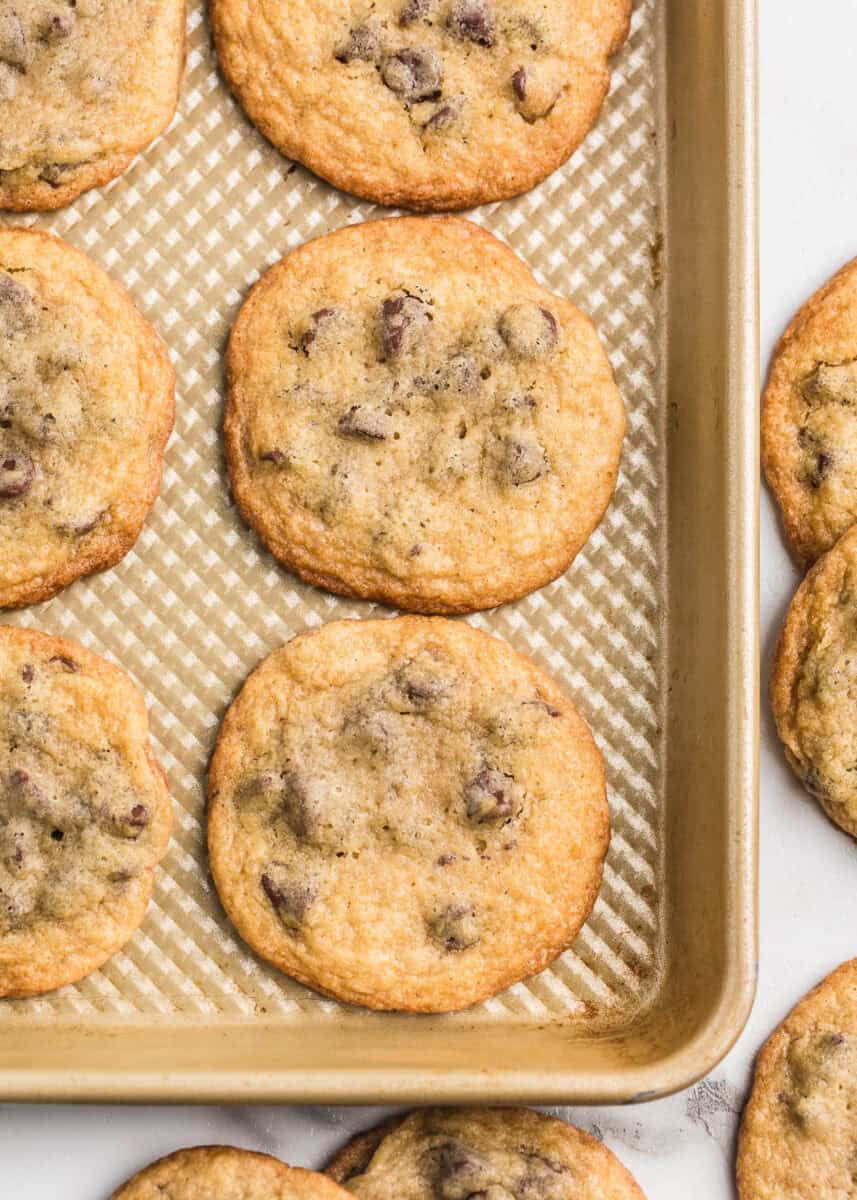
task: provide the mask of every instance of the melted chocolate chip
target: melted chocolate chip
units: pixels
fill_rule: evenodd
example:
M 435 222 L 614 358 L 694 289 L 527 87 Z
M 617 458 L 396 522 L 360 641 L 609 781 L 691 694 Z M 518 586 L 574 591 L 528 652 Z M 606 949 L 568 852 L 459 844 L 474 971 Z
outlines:
M 261 887 L 284 926 L 290 931 L 296 932 L 302 924 L 306 913 L 315 899 L 315 890 L 305 882 L 296 880 L 290 868 L 284 864 L 275 862 L 270 864 L 260 879 Z
M 453 0 L 448 20 L 449 30 L 460 39 L 473 42 L 484 47 L 493 46 L 495 38 L 495 24 L 492 11 L 486 0 Z
M 63 41 L 73 33 L 76 20 L 76 15 L 72 9 L 64 12 L 47 14 L 42 17 L 37 26 L 37 33 L 40 39 L 50 45 Z
M 0 448 L 0 499 L 11 499 L 20 497 L 26 494 L 32 486 L 35 476 L 35 466 L 32 459 L 21 451 L 4 451 Z
M 35 674 L 34 669 L 31 664 L 25 664 L 21 672 L 22 680 L 28 685 L 33 682 Z
M 423 124 L 423 131 L 430 133 L 436 133 L 446 131 L 458 122 L 464 107 L 464 97 L 455 97 L 437 106 L 435 110 Z
M 407 47 L 385 58 L 381 66 L 381 77 L 388 88 L 407 102 L 413 102 L 436 99 L 440 96 L 443 79 L 443 63 L 439 54 L 433 48 Z
M 50 658 L 48 662 L 60 664 L 68 673 L 76 673 L 80 671 L 80 665 L 74 660 L 66 656 L 58 655 Z
M 311 314 L 308 327 L 300 337 L 300 348 L 307 354 L 311 353 L 313 349 L 319 348 L 322 344 L 326 345 L 333 340 L 331 336 L 334 332 L 336 327 L 341 324 L 344 316 L 343 310 L 335 307 L 325 307 Z
M 502 482 L 507 482 L 514 486 L 520 486 L 532 482 L 546 474 L 548 466 L 544 451 L 540 444 L 535 438 L 523 435 L 504 439 L 501 444 L 498 466 L 498 474 Z
M 262 462 L 268 462 L 278 466 L 284 465 L 288 458 L 285 453 L 277 449 L 273 449 L 260 454 L 258 459 Z
M 406 27 L 419 21 L 428 19 L 432 15 L 438 0 L 407 0 L 400 14 L 399 19 L 400 26 Z
M 489 1162 L 474 1149 L 459 1142 L 449 1141 L 440 1145 L 436 1152 L 434 1172 L 434 1190 L 440 1200 L 468 1200 L 483 1193 L 492 1184 L 492 1172 Z
M 463 794 L 466 816 L 473 824 L 496 824 L 506 821 L 515 813 L 514 777 L 492 767 L 485 767 L 465 786 Z
M 384 359 L 395 360 L 414 349 L 426 333 L 430 322 L 429 308 L 422 300 L 400 291 L 383 300 L 379 315 L 379 338 Z
M 568 1195 L 569 1185 L 570 1169 L 558 1161 L 536 1153 L 528 1152 L 523 1155 L 527 1165 L 526 1172 L 515 1187 L 516 1200 L 561 1200 Z
M 366 61 L 374 61 L 380 55 L 381 45 L 380 36 L 377 29 L 365 25 L 356 27 L 351 30 L 347 41 L 336 50 L 334 58 L 343 63 L 348 63 L 355 60 Z
M 533 302 L 528 301 L 513 305 L 506 309 L 500 318 L 498 326 L 501 337 L 512 354 L 520 358 L 538 358 L 547 355 L 558 343 L 558 326 L 555 316 L 548 310 Z
M 386 414 L 363 405 L 353 405 L 340 417 L 337 428 L 339 433 L 344 436 L 374 441 L 385 441 L 387 436 L 387 421 Z
M 818 363 L 814 369 L 803 381 L 801 388 L 802 397 L 810 406 L 835 405 L 846 407 L 857 407 L 857 359 L 839 364 Z
M 427 926 L 430 936 L 448 952 L 459 952 L 475 946 L 480 938 L 479 925 L 475 908 L 472 904 L 466 901 L 456 901 L 443 907 L 427 919 Z
M 287 825 L 296 838 L 305 839 L 310 835 L 315 815 L 310 785 L 302 776 L 295 772 L 290 772 L 285 776 L 282 796 L 281 813 Z
M 441 677 L 422 663 L 414 661 L 403 666 L 394 675 L 395 688 L 410 710 L 422 711 L 437 703 L 449 690 L 449 681 Z
M 527 96 L 527 87 L 528 75 L 525 68 L 520 68 L 512 75 L 512 86 L 514 94 L 519 101 L 524 102 Z

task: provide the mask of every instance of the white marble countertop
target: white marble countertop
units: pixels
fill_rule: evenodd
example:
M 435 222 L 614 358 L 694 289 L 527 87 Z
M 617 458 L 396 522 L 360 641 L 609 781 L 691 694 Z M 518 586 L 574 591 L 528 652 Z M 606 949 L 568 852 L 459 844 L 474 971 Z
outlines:
M 857 845 L 826 822 L 814 804 L 807 801 L 786 768 L 765 709 L 762 724 L 761 851 L 761 969 L 758 998 L 751 1020 L 736 1048 L 709 1079 L 688 1093 L 647 1105 L 620 1109 L 561 1110 L 565 1116 L 601 1134 L 635 1174 L 651 1200 L 684 1200 L 692 1187 L 695 1200 L 731 1197 L 734 1136 L 755 1049 L 798 997 L 833 966 L 857 953 Z M 761 27 L 762 366 L 766 365 L 772 344 L 797 305 L 857 250 L 857 182 L 852 168 L 857 139 L 857 110 L 852 97 L 857 63 L 857 11 L 852 0 L 821 0 L 808 20 L 805 0 L 759 0 Z M 380 1110 L 317 1108 L 32 1108 L 0 1106 L 0 1196 L 13 1200 L 102 1200 L 133 1170 L 176 1147 L 203 1142 L 228 1142 L 273 1152 L 294 1163 L 315 1166 L 352 1131 L 369 1124 Z M 763 673 L 765 677 L 779 622 L 798 579 L 782 545 L 769 497 L 762 496 L 762 590 Z

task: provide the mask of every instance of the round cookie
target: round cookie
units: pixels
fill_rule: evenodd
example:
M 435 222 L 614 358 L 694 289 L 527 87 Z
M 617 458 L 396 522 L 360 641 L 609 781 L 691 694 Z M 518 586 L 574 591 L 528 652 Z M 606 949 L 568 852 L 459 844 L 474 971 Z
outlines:
M 147 710 L 141 692 L 124 672 L 73 642 L 24 629 L 0 626 L 0 996 L 34 996 L 80 979 L 103 964 L 126 943 L 143 920 L 152 891 L 155 868 L 167 850 L 173 811 L 165 780 L 149 746 Z
M 852 261 L 812 297 L 797 314 L 781 340 L 773 362 L 764 399 L 762 422 L 762 458 L 767 481 L 780 507 L 787 541 L 797 563 L 807 568 L 857 520 L 857 260 Z
M 185 55 L 185 0 L 49 0 L 8 0 L 0 5 L 0 207 L 19 211 L 56 209 L 68 204 L 87 189 L 102 185 L 123 172 L 138 153 L 157 137 L 169 123 L 176 109 Z
M 614 491 L 625 428 L 624 406 L 593 324 L 571 304 L 540 287 L 522 260 L 488 233 L 463 219 L 410 217 L 354 225 L 300 247 L 269 271 L 251 292 L 232 329 L 228 355 L 229 390 L 224 429 L 232 487 L 241 512 L 275 556 L 305 579 L 334 592 L 379 600 L 413 611 L 456 614 L 494 606 L 539 588 L 564 572 L 598 523 Z
M 160 487 L 164 449 L 173 425 L 175 376 L 165 347 L 149 323 L 138 313 L 127 293 L 84 254 L 49 234 L 0 226 L 0 607 L 19 607 L 49 598 L 79 576 L 114 565 L 133 546 Z
M 765 1044 L 758 1056 L 752 1092 L 742 1118 L 737 1169 L 740 1200 L 836 1200 L 855 1195 L 855 1159 L 854 1110 L 857 1105 L 857 958 L 842 965 L 818 985 L 796 1007 Z
M 857 530 L 855 526 L 818 561 L 799 588 L 789 608 L 776 651 L 771 682 L 771 701 L 779 735 L 783 742 L 787 758 L 808 791 L 818 800 L 831 819 L 853 836 L 857 836 L 857 780 L 853 771 L 857 755 L 857 732 L 853 717 L 853 700 L 857 686 Z
M 347 1200 L 347 1193 L 325 1176 L 308 1170 L 288 1166 L 272 1156 L 226 1146 L 203 1146 L 178 1151 L 150 1165 L 114 1192 L 110 1200 Z
M 338 621 L 301 636 L 271 655 L 253 672 L 223 721 L 209 773 L 209 847 L 213 877 L 227 914 L 253 949 L 289 975 L 328 995 L 377 1009 L 443 1011 L 464 1008 L 540 971 L 570 945 L 596 900 L 609 838 L 603 762 L 586 724 L 554 682 L 505 643 L 463 624 L 436 618 L 407 617 L 378 621 Z
M 561 0 L 548 6 L 541 0 L 323 0 L 212 0 L 211 11 L 218 56 L 228 83 L 253 122 L 274 145 L 337 187 L 377 203 L 426 210 L 458 209 L 509 197 L 534 187 L 569 158 L 595 121 L 610 84 L 609 58 L 623 45 L 629 29 L 632 0 Z
M 527 1109 L 501 1108 L 493 1109 L 463 1108 L 455 1109 L 424 1109 L 393 1119 L 353 1140 L 327 1167 L 328 1174 L 361 1200 L 468 1200 L 476 1195 L 494 1200 L 645 1200 L 641 1189 L 612 1152 L 592 1136 L 564 1122 Z

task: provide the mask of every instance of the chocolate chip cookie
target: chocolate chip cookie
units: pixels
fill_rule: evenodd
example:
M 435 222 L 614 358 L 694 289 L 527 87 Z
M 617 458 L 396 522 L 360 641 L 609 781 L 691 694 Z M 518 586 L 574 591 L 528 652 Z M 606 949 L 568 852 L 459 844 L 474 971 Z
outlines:
M 419 1109 L 404 1117 L 397 1117 L 353 1140 L 328 1166 L 329 1175 L 360 1200 L 472 1200 L 479 1196 L 492 1200 L 644 1200 L 643 1192 L 617 1158 L 598 1139 L 562 1121 L 527 1109 Z
M 34 0 L 0 0 L 0 209 L 47 210 L 65 206 L 84 191 L 114 179 L 168 125 L 176 109 L 185 53 L 185 0 Z
M 854 1119 L 857 1102 L 857 959 L 843 964 L 807 995 L 769 1039 L 758 1056 L 752 1093 L 744 1113 L 740 1137 L 737 1171 L 740 1200 L 841 1200 L 854 1195 L 857 1172 Z
M 857 759 L 857 732 L 852 711 L 857 690 L 857 527 L 851 529 L 811 570 L 792 600 L 777 647 L 771 683 L 771 700 L 779 734 L 783 742 L 787 758 L 808 791 L 818 800 L 831 819 L 853 836 L 857 836 L 857 779 L 853 768 Z
M 857 259 L 846 266 L 802 307 L 783 336 L 773 362 L 764 399 L 762 423 L 762 456 L 767 480 L 781 508 L 786 537 L 797 563 L 807 568 L 857 520 Z
M 463 624 L 438 618 L 406 617 L 380 621 L 338 621 L 294 639 L 256 668 L 223 721 L 209 775 L 209 845 L 212 874 L 227 913 L 251 947 L 282 970 L 319 991 L 373 1008 L 437 1012 L 463 1008 L 543 969 L 572 942 L 597 897 L 609 836 L 603 762 L 588 728 L 569 700 L 547 676 L 503 642 Z
M 347 1193 L 325 1176 L 308 1170 L 288 1166 L 272 1156 L 225 1146 L 204 1146 L 179 1151 L 150 1165 L 118 1189 L 110 1200 L 348 1200 Z
M 160 486 L 164 448 L 173 425 L 175 379 L 167 352 L 154 330 L 136 310 L 127 294 L 84 254 L 49 234 L 0 226 L 0 607 L 17 607 L 47 599 L 78 577 L 117 563 L 134 544 Z
M 251 292 L 233 328 L 229 346 L 225 439 L 233 491 L 241 512 L 276 557 L 308 581 L 336 592 L 384 601 L 412 611 L 454 613 L 494 606 L 537 589 L 564 572 L 601 518 L 615 487 L 625 425 L 624 409 L 606 355 L 590 322 L 575 307 L 539 286 L 524 263 L 486 231 L 462 219 L 410 217 L 353 225 L 301 247 L 270 270 Z
M 508 197 L 532 188 L 568 159 L 595 121 L 610 84 L 609 58 L 622 46 L 629 28 L 631 0 L 476 0 L 333 0 L 322 5 L 304 0 L 212 0 L 211 13 L 219 59 L 229 84 L 251 119 L 275 146 L 336 186 L 377 203 L 427 210 L 457 209 Z
M 149 744 L 148 717 L 142 694 L 124 672 L 69 640 L 0 625 L 0 997 L 36 995 L 78 980 L 103 964 L 126 943 L 143 920 L 152 891 L 155 867 L 167 850 L 172 814 L 170 796 Z

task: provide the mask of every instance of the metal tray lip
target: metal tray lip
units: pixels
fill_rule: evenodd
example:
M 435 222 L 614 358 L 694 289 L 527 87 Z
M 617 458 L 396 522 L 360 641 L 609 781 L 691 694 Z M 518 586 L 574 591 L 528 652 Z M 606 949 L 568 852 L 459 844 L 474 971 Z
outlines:
M 713 1069 L 731 1049 L 749 1018 L 756 990 L 758 933 L 757 904 L 759 665 L 758 560 L 758 241 L 756 136 L 757 122 L 757 0 L 726 0 L 726 16 L 732 47 L 728 86 L 729 119 L 728 162 L 730 175 L 728 320 L 741 348 L 730 365 L 727 409 L 738 437 L 729 492 L 730 560 L 735 573 L 730 617 L 732 644 L 727 692 L 735 713 L 728 772 L 729 803 L 739 832 L 732 869 L 733 894 L 727 919 L 729 950 L 727 974 L 718 999 L 704 1023 L 681 1048 L 642 1067 L 609 1074 L 604 1071 L 488 1071 L 469 1068 L 422 1071 L 382 1068 L 296 1070 L 282 1069 L 252 1075 L 245 1070 L 214 1071 L 201 1068 L 171 1072 L 155 1067 L 120 1072 L 89 1068 L 59 1072 L 54 1068 L 0 1070 L 0 1100 L 17 1102 L 328 1103 L 498 1103 L 503 1102 L 599 1104 L 640 1103 L 687 1088 Z

